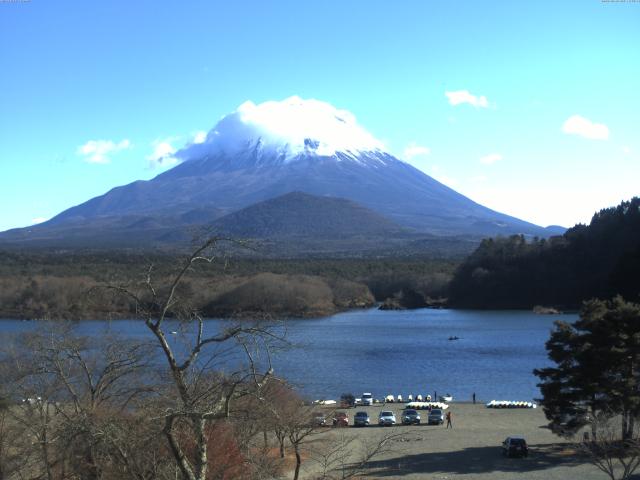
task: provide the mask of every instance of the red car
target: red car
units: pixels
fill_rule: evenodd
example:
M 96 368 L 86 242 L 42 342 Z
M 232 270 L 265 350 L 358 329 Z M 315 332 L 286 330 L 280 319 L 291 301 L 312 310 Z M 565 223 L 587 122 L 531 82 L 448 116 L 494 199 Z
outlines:
M 343 412 L 338 412 L 333 419 L 333 426 L 340 427 L 345 426 L 345 427 L 349 425 L 349 419 L 347 414 Z

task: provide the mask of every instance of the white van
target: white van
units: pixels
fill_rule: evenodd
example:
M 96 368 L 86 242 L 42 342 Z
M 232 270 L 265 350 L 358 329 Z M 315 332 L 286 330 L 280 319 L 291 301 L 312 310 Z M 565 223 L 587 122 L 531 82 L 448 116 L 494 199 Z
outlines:
M 369 406 L 370 406 L 373 404 L 373 400 L 372 393 L 366 392 L 362 394 L 362 405 Z

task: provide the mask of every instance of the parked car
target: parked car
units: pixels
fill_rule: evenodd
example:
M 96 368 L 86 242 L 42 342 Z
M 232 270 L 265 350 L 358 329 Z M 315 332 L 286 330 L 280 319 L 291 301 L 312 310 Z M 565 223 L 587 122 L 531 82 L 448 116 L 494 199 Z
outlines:
M 506 438 L 502 444 L 502 452 L 504 456 L 509 457 L 517 457 L 519 456 L 524 457 L 528 457 L 528 446 L 524 437 L 520 436 L 511 436 Z
M 343 412 L 338 412 L 333 419 L 333 426 L 337 427 L 344 426 L 348 426 L 349 424 L 349 419 L 347 414 Z
M 428 424 L 431 425 L 440 425 L 444 423 L 444 415 L 442 410 L 440 409 L 432 409 L 429 414 L 428 417 Z
M 414 409 L 407 409 L 402 412 L 401 418 L 402 424 L 407 425 L 416 424 L 414 425 L 419 425 L 421 421 L 421 418 L 418 412 Z
M 313 424 L 317 426 L 326 426 L 326 417 L 322 414 L 316 414 L 313 418 Z
M 354 417 L 354 426 L 369 426 L 370 422 L 370 418 L 367 412 L 363 411 L 357 411 Z
M 379 415 L 379 422 L 378 422 L 380 426 L 391 426 L 396 424 L 396 420 L 395 415 L 392 411 L 381 411 Z

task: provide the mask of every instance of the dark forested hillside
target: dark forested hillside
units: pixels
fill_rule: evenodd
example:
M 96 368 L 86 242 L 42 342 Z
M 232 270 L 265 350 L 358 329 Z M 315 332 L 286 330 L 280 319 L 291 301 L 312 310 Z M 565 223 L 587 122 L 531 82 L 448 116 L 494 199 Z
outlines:
M 583 300 L 597 297 L 606 299 L 618 294 L 636 302 L 640 297 L 640 198 L 636 197 L 615 207 L 602 210 L 594 215 L 589 226 L 578 225 L 570 229 L 562 236 L 526 241 L 522 235 L 484 240 L 478 248 L 458 269 L 450 286 L 450 300 L 453 305 L 461 307 L 488 308 L 531 308 L 536 305 L 555 306 L 563 308 L 576 308 Z
M 319 237 L 325 239 L 334 237 L 391 235 L 401 233 L 403 228 L 383 216 L 354 202 L 340 198 L 315 196 L 299 192 L 293 192 L 255 204 L 221 218 L 214 223 L 214 229 L 238 238 L 284 238 L 308 236 Z

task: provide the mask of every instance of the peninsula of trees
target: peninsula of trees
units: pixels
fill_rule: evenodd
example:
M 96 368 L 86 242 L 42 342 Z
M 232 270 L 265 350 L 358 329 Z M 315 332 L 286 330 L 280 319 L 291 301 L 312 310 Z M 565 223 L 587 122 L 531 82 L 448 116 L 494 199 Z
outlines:
M 639 301 L 640 292 L 640 198 L 636 197 L 615 207 L 604 209 L 594 215 L 589 226 L 580 224 L 568 230 L 564 235 L 530 241 L 519 235 L 502 238 L 486 239 L 459 267 L 448 289 L 450 305 L 468 308 L 530 309 L 537 305 L 552 306 L 561 309 L 578 309 L 583 301 L 593 298 L 610 299 L 619 294 L 629 301 Z

